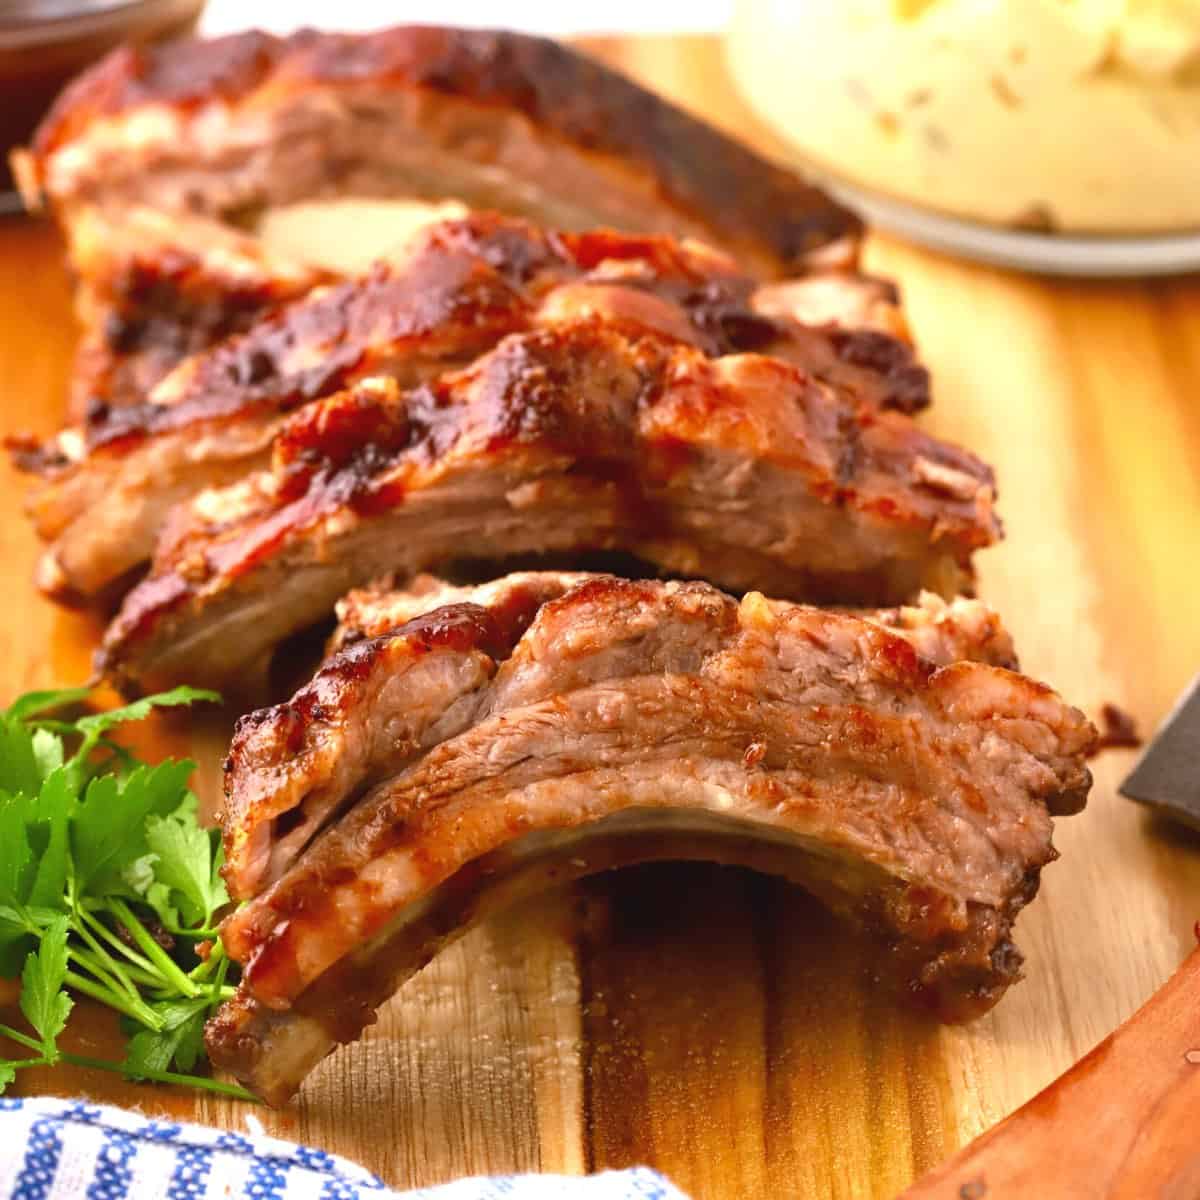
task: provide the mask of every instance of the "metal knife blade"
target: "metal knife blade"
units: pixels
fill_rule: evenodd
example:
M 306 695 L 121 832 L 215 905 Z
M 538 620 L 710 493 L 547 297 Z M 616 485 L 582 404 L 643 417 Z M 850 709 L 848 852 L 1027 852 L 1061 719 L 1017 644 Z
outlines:
M 1147 805 L 1169 817 L 1200 831 L 1200 676 L 1198 676 L 1167 718 L 1132 771 L 1120 786 L 1119 792 L 1128 798 Z

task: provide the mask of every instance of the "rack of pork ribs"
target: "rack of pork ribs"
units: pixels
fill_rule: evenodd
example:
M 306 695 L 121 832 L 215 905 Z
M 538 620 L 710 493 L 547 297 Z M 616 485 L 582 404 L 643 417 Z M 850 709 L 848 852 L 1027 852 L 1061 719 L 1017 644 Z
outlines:
M 381 1004 L 443 944 L 498 907 L 581 874 L 663 858 L 703 858 L 752 866 L 796 881 L 879 944 L 883 975 L 950 1021 L 984 1012 L 1020 974 L 1010 927 L 1054 855 L 1051 818 L 1084 806 L 1093 727 L 1047 687 L 1021 675 L 999 617 L 972 595 L 974 553 L 1000 538 L 991 469 L 915 423 L 930 395 L 892 286 L 858 270 L 859 222 L 808 184 L 605 68 L 555 43 L 509 34 L 408 27 L 372 35 L 256 35 L 116 52 L 67 90 L 17 165 L 28 202 L 46 204 L 66 232 L 84 328 L 69 426 L 50 441 L 14 440 L 14 459 L 35 478 L 28 511 L 46 546 L 36 579 L 51 598 L 110 611 L 97 671 L 129 694 L 178 682 L 215 684 L 233 698 L 260 695 L 292 637 L 339 616 L 324 662 L 292 699 L 241 718 L 227 764 L 223 822 L 232 911 L 221 931 L 242 983 L 207 1031 L 211 1058 L 271 1102 L 283 1102 L 332 1047 L 357 1038 Z

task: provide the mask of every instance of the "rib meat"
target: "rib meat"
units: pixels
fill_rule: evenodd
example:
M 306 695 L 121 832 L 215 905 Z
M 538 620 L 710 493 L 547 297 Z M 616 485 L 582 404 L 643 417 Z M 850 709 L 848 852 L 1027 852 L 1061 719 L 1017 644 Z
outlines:
M 147 579 L 129 594 L 105 638 L 100 666 L 110 677 L 133 690 L 178 678 L 231 685 L 287 636 L 322 619 L 346 590 L 371 580 L 385 566 L 407 575 L 451 559 L 611 549 L 628 551 L 670 573 L 705 577 L 734 589 L 762 588 L 784 596 L 869 604 L 902 602 L 923 587 L 953 595 L 970 576 L 970 554 L 998 537 L 991 472 L 970 454 L 925 435 L 900 413 L 873 411 L 779 359 L 744 353 L 711 359 L 692 346 L 616 322 L 589 318 L 507 338 L 470 367 L 405 392 L 392 380 L 375 379 L 293 413 L 276 438 L 271 468 L 176 510 Z
M 429 27 L 403 27 L 361 35 L 303 31 L 282 39 L 253 31 L 219 39 L 120 49 L 86 72 L 60 97 L 16 166 L 28 202 L 47 197 L 68 225 L 81 204 L 180 210 L 252 227 L 265 211 L 320 198 L 355 197 L 458 198 L 476 208 L 496 208 L 569 229 L 605 224 L 624 230 L 695 236 L 727 249 L 764 276 L 797 274 L 840 244 L 842 259 L 853 258 L 860 226 L 856 218 L 819 190 L 608 68 L 559 43 L 514 33 Z
M 347 799 L 470 722 L 478 692 L 490 684 L 497 669 L 543 605 L 594 578 L 577 572 L 518 572 L 481 585 L 457 587 L 430 576 L 417 576 L 405 590 L 383 585 L 353 592 L 338 604 L 339 626 L 330 644 L 330 660 L 290 702 L 252 713 L 240 721 L 226 764 L 226 880 L 235 899 L 246 899 L 276 880 Z M 994 612 L 980 601 L 959 597 L 950 604 L 927 592 L 916 605 L 859 614 L 902 635 L 924 659 L 939 665 L 966 659 L 1016 668 L 1013 643 Z M 418 619 L 436 610 L 436 621 Z
M 753 592 L 740 603 L 706 585 L 546 575 L 519 576 L 457 595 L 427 582 L 410 598 L 378 597 L 375 608 L 399 616 L 450 599 L 387 633 L 347 643 L 291 703 L 244 720 L 228 764 L 226 826 L 231 886 L 251 899 L 222 926 L 223 943 L 245 969 L 237 998 L 209 1025 L 210 1056 L 272 1102 L 286 1099 L 329 1048 L 357 1037 L 377 1007 L 443 943 L 499 902 L 586 871 L 681 854 L 745 862 L 792 877 L 882 942 L 892 969 L 945 1019 L 962 1019 L 989 1008 L 1019 974 L 1020 957 L 1009 938 L 1012 921 L 1036 891 L 1040 868 L 1053 859 L 1051 815 L 1078 811 L 1091 784 L 1085 760 L 1096 731 L 1047 687 L 990 662 L 929 660 L 920 651 L 1008 658 L 1011 648 L 993 616 L 969 600 L 945 607 L 934 599 L 876 620 L 771 600 Z
M 435 224 L 409 240 L 394 262 L 354 281 L 323 288 L 183 364 L 157 385 L 144 405 L 92 407 L 89 419 L 40 448 L 20 447 L 18 461 L 44 478 L 28 504 L 41 538 L 53 543 L 38 569 L 39 586 L 58 599 L 87 600 L 101 594 L 148 559 L 169 508 L 206 488 L 231 483 L 266 463 L 272 439 L 286 413 L 368 375 L 388 375 L 408 386 L 491 348 L 504 334 L 594 316 L 657 330 L 715 355 L 758 349 L 796 363 L 866 406 L 912 411 L 928 402 L 928 373 L 916 362 L 889 286 L 863 277 L 818 278 L 760 288 L 724 256 L 696 243 L 607 233 L 547 233 L 516 219 L 480 214 Z M 207 338 L 206 290 L 212 278 L 245 277 L 249 296 L 260 298 L 261 277 L 232 251 L 208 259 L 197 275 L 191 258 L 116 254 L 147 293 L 145 312 L 120 310 L 145 351 L 116 368 L 126 382 L 148 380 L 164 362 L 159 339 Z M 166 277 L 183 325 L 167 314 L 156 280 Z M 211 320 L 225 320 L 217 304 Z
M 78 281 L 75 306 L 84 331 L 74 367 L 69 412 L 76 421 L 102 422 L 105 409 L 146 402 L 155 384 L 182 360 L 244 330 L 286 302 L 305 295 L 319 285 L 363 274 L 377 260 L 406 264 L 409 241 L 436 220 L 466 216 L 464 206 L 448 202 L 440 205 L 391 205 L 367 224 L 368 251 L 349 271 L 335 263 L 314 262 L 319 256 L 306 252 L 306 230 L 285 226 L 284 234 L 259 237 L 211 218 L 138 206 L 118 209 L 93 205 L 76 209 L 67 227 L 69 264 Z M 871 311 L 872 287 L 878 295 L 887 285 L 862 276 L 845 276 L 845 287 L 830 282 L 859 312 L 858 326 L 895 328 L 899 311 L 882 296 Z M 807 296 L 797 296 L 790 282 L 773 286 L 768 301 L 819 310 L 826 281 L 814 275 Z M 870 354 L 865 345 L 859 349 L 860 360 Z
M 70 405 L 73 417 L 102 424 L 106 409 L 145 401 L 155 384 L 184 358 L 250 326 L 268 312 L 334 278 L 330 273 L 269 252 L 261 242 L 227 226 L 202 218 L 138 207 L 122 211 L 118 220 L 110 210 L 92 207 L 79 210 L 68 228 L 70 264 L 79 282 L 75 303 L 85 332 L 75 362 Z

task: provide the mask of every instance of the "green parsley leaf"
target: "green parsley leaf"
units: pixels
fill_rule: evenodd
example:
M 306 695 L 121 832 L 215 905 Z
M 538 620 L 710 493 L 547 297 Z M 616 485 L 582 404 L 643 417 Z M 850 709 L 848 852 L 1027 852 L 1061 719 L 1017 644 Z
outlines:
M 146 1030 L 135 1034 L 130 1040 L 124 1065 L 126 1072 L 135 1078 L 144 1077 L 144 1072 L 162 1072 L 170 1069 L 172 1062 L 181 1071 L 188 1072 L 194 1068 L 203 1051 L 203 1031 L 209 1003 L 206 998 L 170 1003 L 155 1006 L 155 1010 L 164 1020 L 163 1030 L 156 1032 Z
M 20 697 L 2 714 L 10 719 L 18 721 L 26 721 L 43 713 L 83 702 L 91 692 L 87 686 L 29 692 Z
M 32 732 L 32 747 L 38 771 L 43 781 L 55 770 L 61 767 L 64 761 L 64 748 L 62 738 L 46 729 L 39 728 Z
M 109 712 L 91 713 L 72 720 L 44 714 L 86 699 L 85 688 L 30 693 L 0 713 L 0 977 L 21 979 L 20 1007 L 37 1038 L 9 1028 L 8 1034 L 35 1052 L 32 1058 L 0 1060 L 0 1093 L 24 1065 L 63 1061 L 250 1098 L 243 1088 L 191 1073 L 203 1057 L 203 1022 L 230 992 L 230 965 L 218 942 L 206 962 L 197 953 L 197 944 L 214 936 L 210 925 L 228 897 L 219 873 L 221 854 L 216 834 L 200 827 L 188 783 L 194 764 L 169 760 L 150 767 L 107 735 L 116 725 L 146 717 L 154 708 L 218 699 L 213 693 L 181 687 Z M 82 1058 L 57 1048 L 73 1003 L 67 987 L 120 1012 L 130 1042 L 125 1063 Z M 146 910 L 152 909 L 174 938 L 163 937 Z
M 57 1037 L 64 1027 L 73 1003 L 63 990 L 67 971 L 69 919 L 64 913 L 42 935 L 38 951 L 27 957 L 22 975 L 20 1006 L 23 1013 L 42 1041 L 44 1055 L 52 1061 L 57 1058 Z
M 172 1001 L 165 1001 L 155 1005 L 154 1008 L 162 1020 L 164 1029 L 169 1030 L 177 1029 L 192 1019 L 198 1014 L 205 1015 L 208 1002 L 205 998 Z
M 147 1072 L 162 1072 L 167 1070 L 174 1055 L 179 1039 L 176 1031 L 162 1031 L 142 1030 L 131 1037 L 127 1045 L 125 1058 L 122 1065 L 127 1075 L 134 1079 L 144 1079 Z
M 64 768 L 60 766 L 48 774 L 39 791 L 35 809 L 38 822 L 46 826 L 46 837 L 40 848 L 35 875 L 27 898 L 30 905 L 49 907 L 62 902 L 68 871 L 69 845 L 69 822 L 77 804 L 70 778 Z
M 144 898 L 147 903 L 166 927 L 173 929 L 181 927 L 184 922 L 177 907 L 171 901 L 173 892 L 167 885 L 156 881 L 146 890 Z
M 40 786 L 42 777 L 34 747 L 33 732 L 23 725 L 9 717 L 0 717 L 0 789 L 13 794 L 35 794 Z
M 177 1069 L 183 1072 L 191 1072 L 199 1060 L 204 1057 L 204 1031 L 208 1013 L 208 1007 L 195 1011 L 178 1029 L 178 1040 L 174 1055 L 174 1062 Z
M 23 932 L 27 932 L 27 922 L 24 918 L 24 915 L 8 905 L 0 905 L 0 932 L 9 929 Z
M 179 894 L 185 919 L 192 924 L 207 924 L 218 907 L 228 902 L 228 895 L 220 876 L 214 872 L 213 835 L 198 826 L 195 819 L 196 801 L 190 796 L 181 808 L 167 817 L 149 817 L 146 822 L 146 840 L 151 852 L 157 856 L 155 876 Z
M 183 924 L 177 907 L 171 903 L 171 889 L 157 878 L 155 870 L 158 859 L 157 854 L 149 853 L 135 860 L 122 870 L 122 878 L 132 892 L 151 908 L 167 929 L 178 929 Z
M 123 867 L 121 871 L 122 880 L 133 894 L 144 897 L 148 891 L 155 883 L 154 867 L 158 856 L 148 853 L 134 859 Z
M 86 735 L 95 735 L 103 733 L 119 724 L 143 720 L 156 708 L 184 706 L 199 702 L 219 703 L 221 699 L 219 694 L 211 691 L 182 686 L 164 692 L 145 697 L 126 706 L 86 716 L 76 722 L 77 728 Z
M 72 823 L 72 849 L 77 886 L 81 891 L 98 887 L 119 886 L 122 869 L 147 852 L 145 829 L 147 816 L 164 814 L 176 808 L 185 794 L 194 764 L 189 761 L 168 760 L 154 767 L 138 766 L 122 781 L 111 775 L 101 775 L 90 782 Z
M 21 793 L 15 794 L 0 790 L 0 847 L 4 848 L 0 856 L 0 904 L 20 910 L 26 900 L 32 866 L 32 851 L 29 839 L 29 831 L 33 810 L 29 795 Z
M 0 926 L 0 977 L 7 979 L 19 977 L 24 962 L 33 944 L 32 938 L 23 927 L 4 922 Z

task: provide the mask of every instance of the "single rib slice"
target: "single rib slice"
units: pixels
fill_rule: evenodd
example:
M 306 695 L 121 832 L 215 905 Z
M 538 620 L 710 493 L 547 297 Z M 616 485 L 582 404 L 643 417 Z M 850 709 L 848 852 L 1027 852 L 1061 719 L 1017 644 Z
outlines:
M 118 50 L 80 77 L 58 100 L 17 167 L 28 203 L 47 197 L 67 224 L 80 204 L 182 210 L 247 226 L 274 209 L 323 198 L 458 198 L 474 208 L 497 208 L 570 229 L 597 226 L 700 237 L 731 252 L 765 276 L 797 274 L 834 242 L 853 258 L 860 222 L 818 189 L 609 69 L 553 41 L 506 32 L 405 26 L 361 35 L 303 31 L 282 39 L 259 33 Z
M 377 587 L 354 592 L 337 605 L 340 620 L 325 666 L 289 702 L 251 713 L 239 722 L 226 765 L 226 876 L 234 899 L 248 899 L 280 877 L 319 830 L 355 796 L 432 745 L 462 730 L 476 717 L 480 695 L 542 606 L 595 577 L 573 572 L 517 572 L 482 585 L 458 587 L 429 576 L 419 576 L 406 588 Z M 899 633 L 924 659 L 940 665 L 963 659 L 1016 668 L 1013 645 L 994 612 L 979 601 L 960 597 L 950 603 L 926 593 L 917 605 L 860 614 Z M 609 615 L 621 622 L 617 645 L 627 641 L 645 651 L 645 632 L 659 617 L 616 606 L 606 595 Z M 525 663 L 526 678 L 536 676 L 538 667 Z M 551 678 L 561 677 L 561 664 L 556 661 Z
M 129 594 L 104 639 L 101 668 L 134 689 L 172 679 L 234 682 L 287 636 L 327 616 L 342 593 L 390 568 L 405 576 L 449 559 L 612 549 L 626 550 L 672 573 L 709 578 L 732 589 L 758 588 L 786 596 L 873 604 L 903 601 L 923 587 L 951 595 L 969 578 L 971 553 L 998 537 L 991 472 L 970 454 L 925 435 L 900 413 L 872 411 L 781 360 L 753 354 L 710 359 L 696 348 L 612 322 L 585 319 L 506 339 L 467 369 L 405 393 L 391 380 L 374 380 L 293 414 L 276 438 L 272 468 L 176 511 L 147 579 Z
M 272 1101 L 284 1100 L 329 1047 L 357 1036 L 378 1005 L 444 941 L 500 900 L 584 871 L 679 854 L 745 862 L 790 876 L 881 940 L 900 979 L 950 1020 L 989 1008 L 1019 973 L 1020 957 L 1008 938 L 1013 918 L 1036 891 L 1039 869 L 1053 858 L 1051 814 L 1078 811 L 1091 781 L 1084 761 L 1095 731 L 1045 686 L 990 663 L 959 660 L 939 666 L 917 650 L 953 655 L 963 648 L 1006 660 L 1011 649 L 993 616 L 970 601 L 945 607 L 935 600 L 876 620 L 748 596 L 740 603 L 706 585 L 526 576 L 498 582 L 334 654 L 310 690 L 242 725 L 231 760 L 226 828 L 233 888 L 257 894 L 223 926 L 224 945 L 245 970 L 238 997 L 209 1028 L 212 1058 Z M 323 790 L 327 828 L 294 859 L 297 846 L 271 871 L 240 842 L 282 794 L 294 814 Z M 431 604 L 448 597 L 428 584 L 421 589 Z M 413 709 L 402 701 L 412 682 Z
M 714 355 L 761 349 L 797 364 L 867 406 L 913 411 L 928 402 L 928 376 L 915 358 L 888 285 L 861 277 L 819 277 L 761 288 L 715 250 L 665 237 L 547 233 L 516 219 L 480 214 L 434 224 L 408 240 L 391 264 L 379 266 L 362 279 L 320 289 L 177 367 L 138 405 L 92 407 L 90 417 L 41 448 L 20 447 L 18 462 L 43 477 L 28 504 L 40 536 L 51 544 L 39 567 L 39 585 L 56 598 L 85 600 L 99 595 L 148 559 L 169 509 L 207 487 L 230 484 L 266 461 L 272 439 L 286 413 L 366 376 L 388 375 L 407 386 L 475 357 L 509 333 L 595 316 L 625 325 L 651 328 Z M 194 309 L 221 270 L 264 283 L 248 266 L 235 272 L 228 253 L 198 273 L 192 260 L 176 259 L 172 294 L 196 337 L 206 336 Z M 176 325 L 160 313 L 161 289 L 147 298 L 145 314 L 125 316 L 148 342 L 147 351 L 120 368 L 148 378 L 161 362 L 149 343 Z M 142 280 L 155 272 L 147 262 L 136 259 Z

